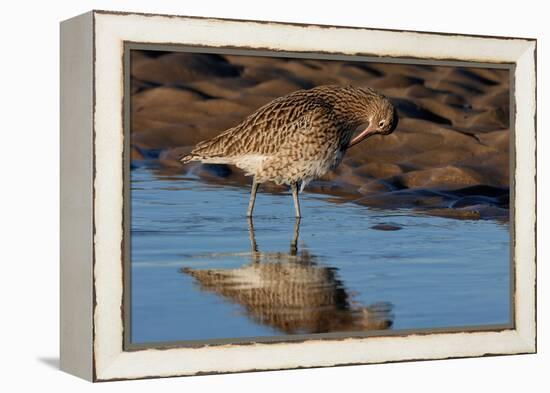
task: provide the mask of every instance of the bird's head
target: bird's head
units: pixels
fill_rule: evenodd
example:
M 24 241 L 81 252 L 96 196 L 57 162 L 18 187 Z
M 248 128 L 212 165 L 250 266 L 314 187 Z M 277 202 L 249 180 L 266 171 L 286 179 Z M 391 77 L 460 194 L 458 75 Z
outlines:
M 387 135 L 393 132 L 397 126 L 398 120 L 397 112 L 391 102 L 385 97 L 369 89 L 361 89 L 365 94 L 362 110 L 358 114 L 358 126 L 355 127 L 354 136 L 349 143 L 347 147 L 351 147 L 359 143 L 370 136 L 378 134 Z

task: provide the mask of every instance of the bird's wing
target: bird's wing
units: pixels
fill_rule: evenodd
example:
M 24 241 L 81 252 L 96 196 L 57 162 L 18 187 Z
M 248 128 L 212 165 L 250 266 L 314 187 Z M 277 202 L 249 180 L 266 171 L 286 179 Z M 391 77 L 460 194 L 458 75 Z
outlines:
M 323 105 L 312 105 L 310 109 L 302 107 L 296 108 L 281 106 L 267 107 L 262 108 L 238 125 L 209 140 L 198 143 L 189 155 L 184 157 L 189 157 L 198 159 L 222 157 L 230 158 L 250 154 L 270 155 L 275 153 L 284 146 L 288 145 L 289 141 L 301 135 L 306 134 L 315 130 L 331 121 L 331 109 Z

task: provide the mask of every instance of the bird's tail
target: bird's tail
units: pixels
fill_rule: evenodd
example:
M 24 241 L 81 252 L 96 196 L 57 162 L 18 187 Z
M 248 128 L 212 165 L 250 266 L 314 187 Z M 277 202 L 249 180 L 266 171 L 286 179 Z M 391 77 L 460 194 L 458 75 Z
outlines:
M 225 157 L 221 156 L 218 156 L 214 154 L 203 153 L 201 150 L 197 151 L 197 147 L 189 153 L 185 153 L 181 154 L 178 158 L 181 164 L 185 164 L 191 161 L 200 161 L 204 163 L 225 163 L 226 161 Z
M 187 153 L 182 153 L 177 159 L 183 164 L 187 163 L 191 161 L 200 161 L 208 157 L 208 152 L 205 152 L 205 146 L 207 146 L 211 143 L 209 139 L 205 141 L 202 141 L 195 145 L 191 151 Z
M 207 161 L 213 163 L 225 163 L 227 158 L 228 141 L 232 138 L 228 138 L 233 130 L 234 129 L 230 129 L 225 132 L 211 139 L 199 142 L 189 153 L 184 153 L 178 157 L 179 161 L 183 164 L 193 161 Z
M 179 161 L 183 164 L 185 164 L 196 159 L 196 155 L 191 152 L 192 153 L 187 153 L 181 154 L 178 158 Z

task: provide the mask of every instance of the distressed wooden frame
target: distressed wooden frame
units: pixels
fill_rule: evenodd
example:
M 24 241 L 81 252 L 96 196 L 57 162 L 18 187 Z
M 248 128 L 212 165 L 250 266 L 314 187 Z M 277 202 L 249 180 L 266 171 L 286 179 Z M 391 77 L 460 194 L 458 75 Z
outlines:
M 94 381 L 327 366 L 524 353 L 534 353 L 536 349 L 536 41 L 531 39 L 474 36 L 344 27 L 316 26 L 262 22 L 92 11 L 61 23 L 61 348 L 61 368 L 69 373 Z M 391 58 L 407 58 L 425 61 L 462 61 L 514 65 L 514 122 L 513 147 L 515 167 L 511 184 L 513 203 L 512 218 L 514 289 L 514 322 L 511 328 L 480 331 L 435 331 L 428 334 L 414 333 L 390 336 L 341 338 L 328 340 L 312 339 L 300 342 L 247 343 L 192 347 L 124 349 L 124 244 L 123 212 L 126 205 L 124 194 L 124 48 L 130 42 L 221 48 L 260 49 L 264 51 L 306 52 Z

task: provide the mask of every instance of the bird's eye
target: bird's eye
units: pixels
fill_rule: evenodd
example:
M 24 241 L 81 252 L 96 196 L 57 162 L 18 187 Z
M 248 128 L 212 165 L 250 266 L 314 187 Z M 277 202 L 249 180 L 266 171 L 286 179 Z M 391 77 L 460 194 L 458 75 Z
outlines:
M 381 120 L 378 124 L 379 127 L 383 127 L 385 123 L 385 120 Z

